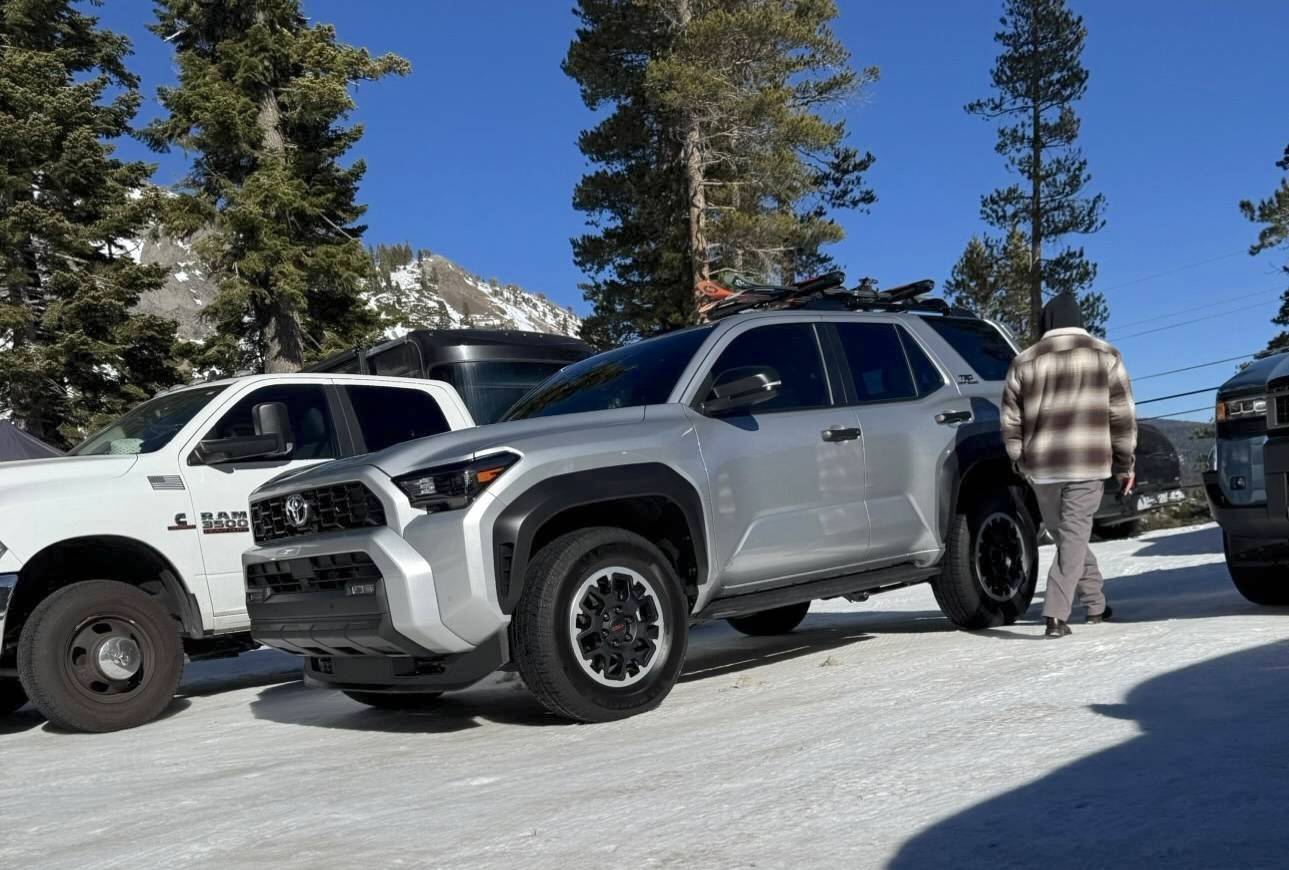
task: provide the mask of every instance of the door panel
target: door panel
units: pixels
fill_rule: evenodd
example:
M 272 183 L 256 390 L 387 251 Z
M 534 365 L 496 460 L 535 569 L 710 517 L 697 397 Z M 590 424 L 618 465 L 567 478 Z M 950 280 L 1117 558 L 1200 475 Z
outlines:
M 832 406 L 832 388 L 811 322 L 756 327 L 733 333 L 707 376 L 708 385 L 729 370 L 760 366 L 774 369 L 782 383 L 777 399 L 728 416 L 710 417 L 691 411 L 708 474 L 721 594 L 803 575 L 851 566 L 862 562 L 868 543 L 868 517 L 864 499 L 864 440 L 847 431 L 824 439 L 823 430 L 855 430 L 855 417 L 849 410 Z

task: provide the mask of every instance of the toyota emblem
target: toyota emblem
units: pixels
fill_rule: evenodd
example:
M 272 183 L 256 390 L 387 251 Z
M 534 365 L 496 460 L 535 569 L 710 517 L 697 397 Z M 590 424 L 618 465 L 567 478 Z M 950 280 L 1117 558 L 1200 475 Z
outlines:
M 285 520 L 296 529 L 303 529 L 310 521 L 310 506 L 303 496 L 296 494 L 287 497 L 284 506 Z

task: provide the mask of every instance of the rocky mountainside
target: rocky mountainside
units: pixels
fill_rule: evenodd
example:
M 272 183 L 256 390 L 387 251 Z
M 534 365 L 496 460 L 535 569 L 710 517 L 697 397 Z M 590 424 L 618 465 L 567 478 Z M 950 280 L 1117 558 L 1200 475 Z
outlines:
M 413 253 L 409 245 L 373 248 L 373 274 L 366 292 L 370 304 L 388 319 L 387 335 L 394 338 L 413 328 L 463 326 L 511 328 L 577 336 L 582 321 L 569 309 L 560 307 L 544 296 L 495 279 L 484 279 L 443 256 L 423 250 Z M 136 309 L 175 320 L 183 337 L 200 340 L 211 335 L 211 328 L 200 314 L 215 296 L 216 287 L 188 242 L 160 236 L 125 242 L 132 256 L 140 262 L 165 264 L 171 271 L 163 289 L 143 295 Z

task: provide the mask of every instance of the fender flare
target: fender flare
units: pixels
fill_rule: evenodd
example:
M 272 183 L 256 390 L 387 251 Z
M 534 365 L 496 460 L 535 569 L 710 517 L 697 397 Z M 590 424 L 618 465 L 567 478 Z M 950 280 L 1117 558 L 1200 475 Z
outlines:
M 707 579 L 708 562 L 703 502 L 695 486 L 666 464 L 650 462 L 580 471 L 544 479 L 519 496 L 502 511 L 493 525 L 494 576 L 498 602 L 503 613 L 512 614 L 522 592 L 524 575 L 532 555 L 533 544 L 544 525 L 565 511 L 596 504 L 645 497 L 664 498 L 678 507 L 683 514 L 694 549 L 698 584 Z

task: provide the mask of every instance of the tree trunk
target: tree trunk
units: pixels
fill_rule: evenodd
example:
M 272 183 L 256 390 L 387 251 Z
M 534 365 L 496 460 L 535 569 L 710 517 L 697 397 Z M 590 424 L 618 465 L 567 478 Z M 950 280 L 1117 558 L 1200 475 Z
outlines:
M 697 289 L 699 282 L 709 277 L 709 265 L 707 260 L 705 175 L 702 157 L 702 137 L 697 119 L 689 114 L 684 120 L 683 139 L 681 156 L 686 178 L 688 209 L 688 242 L 690 265 L 690 283 L 696 307 L 701 300 Z M 677 0 L 677 20 L 679 29 L 683 31 L 688 27 L 692 19 L 690 0 Z
M 1042 208 L 1041 191 L 1042 167 L 1041 106 L 1039 100 L 1040 83 L 1037 79 L 1038 72 L 1033 70 L 1030 83 L 1032 115 L 1031 153 L 1032 163 L 1030 170 L 1031 193 L 1030 216 L 1030 321 L 1029 330 L 1031 343 L 1041 338 L 1041 317 L 1043 305 L 1042 290 Z M 1035 54 L 1039 53 L 1041 36 L 1039 32 L 1037 18 L 1033 17 L 1031 21 L 1031 44 Z
M 278 101 L 274 92 L 271 88 L 262 99 L 257 117 L 257 125 L 262 133 L 262 142 L 264 151 L 273 155 L 280 156 L 284 154 L 286 149 L 284 138 L 281 131 L 281 117 Z
M 290 373 L 299 371 L 303 364 L 303 338 L 297 315 L 284 300 L 276 297 L 269 307 L 268 318 L 264 332 L 264 373 Z

